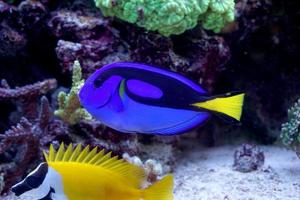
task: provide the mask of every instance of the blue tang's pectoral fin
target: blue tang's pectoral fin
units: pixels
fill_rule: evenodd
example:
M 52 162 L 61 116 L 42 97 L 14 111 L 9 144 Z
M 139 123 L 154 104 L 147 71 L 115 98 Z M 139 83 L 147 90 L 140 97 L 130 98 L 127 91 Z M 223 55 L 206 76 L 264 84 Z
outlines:
M 141 98 L 160 99 L 163 95 L 163 91 L 159 88 L 156 86 L 151 84 L 144 81 L 133 79 L 129 79 L 131 80 L 126 81 L 126 85 L 129 92 L 132 94 Z
M 123 79 L 120 84 L 118 88 L 118 89 L 115 90 L 112 96 L 109 107 L 115 111 L 118 112 L 122 112 L 124 109 L 124 105 L 122 99 L 123 101 L 124 96 L 125 88 L 124 90 L 125 84 L 125 80 Z

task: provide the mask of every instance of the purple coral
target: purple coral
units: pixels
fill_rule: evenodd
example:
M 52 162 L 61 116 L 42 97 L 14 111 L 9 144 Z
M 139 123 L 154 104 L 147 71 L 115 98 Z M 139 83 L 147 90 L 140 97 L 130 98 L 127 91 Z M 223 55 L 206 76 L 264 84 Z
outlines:
M 56 48 L 56 53 L 62 67 L 62 72 L 71 71 L 74 60 L 79 60 L 82 65 L 83 74 L 85 78 L 97 69 L 112 62 L 121 61 L 135 61 L 166 68 L 182 73 L 189 76 L 195 80 L 201 82 L 211 92 L 218 72 L 222 70 L 230 58 L 230 51 L 228 45 L 222 37 L 212 36 L 207 35 L 204 31 L 199 34 L 188 37 L 183 36 L 179 38 L 169 38 L 153 33 L 149 33 L 130 25 L 115 23 L 105 20 L 98 15 L 92 12 L 85 12 L 62 10 L 58 12 L 53 12 L 51 18 L 48 23 L 48 27 L 53 35 L 58 41 Z
M 108 20 L 103 19 L 99 16 L 85 15 L 79 12 L 74 12 L 66 10 L 62 10 L 51 14 L 51 18 L 48 23 L 48 27 L 55 36 L 59 38 L 63 38 L 72 40 L 76 40 L 80 41 L 81 40 L 94 39 L 100 37 L 99 33 L 106 32 L 109 30 L 104 27 L 108 27 Z
M 184 73 L 197 80 L 202 85 L 210 92 L 212 92 L 216 81 L 220 72 L 225 70 L 225 66 L 231 57 L 231 52 L 229 47 L 227 43 L 223 37 L 215 36 L 210 36 L 203 32 L 201 38 L 193 39 L 187 39 L 184 49 L 187 53 L 187 59 L 193 61 L 189 65 L 184 67 L 180 66 L 177 70 Z
M 92 72 L 101 65 L 100 61 L 106 56 L 114 51 L 118 42 L 115 35 L 116 30 L 112 30 L 108 21 L 92 13 L 86 14 L 79 12 L 74 12 L 66 10 L 62 10 L 58 12 L 53 12 L 51 18 L 48 23 L 48 27 L 54 36 L 59 39 L 56 49 L 57 57 L 61 62 L 62 72 L 71 71 L 74 60 L 78 59 L 81 63 L 84 75 Z
M 254 171 L 258 169 L 263 166 L 265 159 L 265 157 L 263 151 L 258 147 L 254 145 L 250 144 L 242 144 L 242 146 L 237 149 L 234 154 L 234 164 L 233 166 L 236 171 L 243 172 L 249 172 Z
M 17 126 L 12 126 L 10 130 L 6 131 L 4 134 L 0 135 L 0 154 L 4 158 L 4 162 L 7 163 L 7 168 L 2 168 L 0 173 L 4 173 L 5 184 L 4 192 L 11 187 L 10 186 L 19 180 L 23 175 L 26 170 L 33 167 L 32 164 L 42 160 L 42 150 L 47 150 L 49 144 L 55 141 L 62 141 L 69 142 L 72 140 L 68 135 L 68 127 L 61 121 L 53 118 L 53 112 L 46 97 L 42 97 L 41 100 L 40 108 L 38 117 L 34 120 L 30 121 L 24 117 L 22 118 Z
M 22 87 L 18 87 L 14 89 L 10 88 L 8 84 L 5 80 L 2 80 L 2 84 L 4 87 L 0 88 L 0 101 L 7 100 L 17 99 L 28 98 L 37 97 L 41 95 L 45 94 L 50 91 L 56 88 L 57 87 L 57 83 L 55 79 L 50 79 L 46 80 L 29 85 L 27 85 Z
M 45 16 L 47 12 L 45 7 L 40 1 L 32 0 L 25 0 L 20 3 L 18 7 L 18 11 L 22 17 L 21 20 L 21 25 L 26 28 L 29 29 L 38 24 Z
M 37 112 L 36 108 L 38 107 L 38 101 L 40 96 L 45 94 L 52 90 L 54 90 L 57 86 L 57 81 L 54 79 L 49 79 L 29 85 L 23 86 L 24 87 L 11 88 L 5 80 L 2 80 L 0 87 L 0 101 L 12 101 L 12 100 L 21 104 L 20 108 L 25 116 L 31 119 L 33 119 L 37 117 Z
M 2 57 L 6 56 L 5 57 L 13 56 L 20 52 L 25 46 L 27 42 L 26 36 L 22 33 L 19 32 L 15 29 L 11 27 L 4 24 L 2 24 L 0 28 L 0 42 L 1 46 L 0 51 L 0 56 Z
M 24 172 L 31 163 L 38 158 L 38 137 L 35 137 L 35 134 L 32 125 L 26 118 L 22 118 L 20 122 L 17 126 L 14 126 L 9 130 L 4 133 L 4 135 L 0 135 L 0 155 L 5 158 L 6 167 L 1 168 L 1 172 L 4 177 L 5 185 L 4 192 L 19 179 L 24 173 Z M 4 191 L 0 191 L 1 193 Z
M 32 0 L 26 0 L 21 2 L 18 6 L 14 6 L 4 2 L 0 0 L 0 57 L 13 57 L 19 54 L 25 54 L 28 41 L 29 32 L 33 31 L 33 27 L 39 24 L 46 15 L 46 9 L 42 3 L 38 1 Z

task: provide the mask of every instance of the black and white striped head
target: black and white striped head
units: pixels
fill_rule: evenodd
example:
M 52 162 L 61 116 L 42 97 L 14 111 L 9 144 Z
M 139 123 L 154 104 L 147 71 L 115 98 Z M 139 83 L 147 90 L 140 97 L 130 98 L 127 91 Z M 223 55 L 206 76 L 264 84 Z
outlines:
M 58 178 L 59 180 L 60 176 L 55 178 L 55 176 L 59 176 L 50 168 L 49 168 L 47 163 L 43 162 L 45 163 L 42 163 L 23 180 L 12 187 L 11 191 L 17 196 L 21 198 L 28 197 L 41 200 L 41 199 L 45 200 L 49 200 L 53 198 L 50 197 L 55 193 L 55 188 L 53 185 L 53 180 L 57 179 Z

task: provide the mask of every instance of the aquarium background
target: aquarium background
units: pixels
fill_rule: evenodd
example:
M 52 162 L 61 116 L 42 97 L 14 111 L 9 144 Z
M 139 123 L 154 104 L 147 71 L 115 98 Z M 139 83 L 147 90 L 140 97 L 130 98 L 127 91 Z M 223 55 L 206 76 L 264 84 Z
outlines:
M 167 173 L 175 173 L 174 199 L 244 199 L 286 199 L 293 200 L 300 199 L 300 161 L 298 156 L 300 151 L 300 103 L 297 103 L 300 98 L 300 37 L 299 10 L 296 1 L 264 0 L 235 0 L 235 20 L 227 23 L 221 31 L 208 30 L 202 23 L 181 33 L 168 35 L 145 29 L 136 24 L 127 22 L 117 17 L 104 17 L 101 11 L 92 0 L 12 0 L 6 1 L 0 0 L 0 76 L 1 80 L 0 93 L 0 184 L 1 199 L 14 199 L 9 190 L 11 186 L 19 181 L 43 160 L 42 150 L 47 150 L 52 142 L 58 148 L 60 142 L 99 146 L 147 169 L 149 182 L 154 182 Z M 100 121 L 92 118 L 83 110 L 73 97 L 81 83 L 96 70 L 107 64 L 118 61 L 130 61 L 143 63 L 175 71 L 199 83 L 212 94 L 220 94 L 232 91 L 246 92 L 242 119 L 240 123 L 231 123 L 219 116 L 214 116 L 204 125 L 182 135 L 170 136 L 153 136 L 137 134 L 123 134 L 102 125 Z

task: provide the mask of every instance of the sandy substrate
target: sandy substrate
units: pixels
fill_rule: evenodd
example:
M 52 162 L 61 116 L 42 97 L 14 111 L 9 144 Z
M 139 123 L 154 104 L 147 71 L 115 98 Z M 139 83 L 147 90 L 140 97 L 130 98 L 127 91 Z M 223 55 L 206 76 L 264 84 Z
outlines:
M 242 173 L 232 170 L 233 158 L 233 154 L 236 147 L 228 146 L 224 146 L 216 148 L 204 149 L 198 148 L 184 153 L 175 172 L 175 199 L 178 200 L 300 200 L 300 160 L 296 157 L 295 153 L 279 147 L 261 147 L 265 154 L 266 159 L 264 167 L 260 170 L 248 173 Z
M 192 148 L 189 151 L 183 152 L 175 170 L 175 200 L 300 200 L 300 161 L 293 152 L 284 149 L 279 147 L 261 147 L 265 153 L 266 161 L 264 167 L 260 170 L 249 173 L 241 173 L 232 170 L 233 158 L 233 153 L 236 147 L 232 146 L 223 146 L 214 148 Z M 15 200 L 14 196 L 10 196 L 1 199 L 6 200 Z

